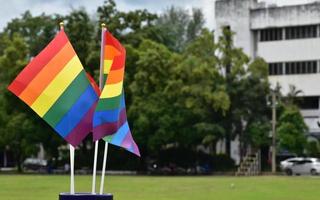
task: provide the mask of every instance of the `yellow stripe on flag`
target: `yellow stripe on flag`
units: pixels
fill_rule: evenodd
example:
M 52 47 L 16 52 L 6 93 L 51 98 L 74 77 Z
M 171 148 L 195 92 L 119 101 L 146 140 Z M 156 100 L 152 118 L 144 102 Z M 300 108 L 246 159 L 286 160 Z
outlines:
M 105 86 L 100 97 L 101 98 L 109 98 L 113 97 L 118 96 L 120 95 L 122 91 L 123 81 L 120 82 L 115 84 L 105 85 Z
M 53 80 L 41 94 L 32 105 L 31 108 L 42 118 L 45 114 L 56 101 L 75 78 L 82 70 L 83 68 L 79 59 L 77 56 L 74 56 Z
M 114 60 L 104 60 L 104 74 L 109 74 L 113 61 Z

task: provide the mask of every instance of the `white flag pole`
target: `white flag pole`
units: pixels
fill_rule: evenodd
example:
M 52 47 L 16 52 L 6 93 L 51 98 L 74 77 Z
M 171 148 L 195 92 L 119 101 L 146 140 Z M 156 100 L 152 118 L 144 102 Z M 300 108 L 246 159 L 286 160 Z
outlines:
M 100 188 L 100 193 L 98 194 L 103 194 L 104 184 L 105 173 L 107 157 L 108 149 L 108 142 L 105 142 L 104 154 L 103 159 L 103 164 L 101 177 Z M 100 40 L 104 43 L 101 43 L 101 56 L 100 54 L 101 63 L 103 63 L 104 59 L 104 50 L 103 46 L 105 45 L 104 37 L 105 33 L 107 30 L 104 23 L 102 25 L 103 32 L 102 30 L 103 36 L 102 35 L 103 39 L 104 40 Z M 103 74 L 103 68 L 101 72 L 101 67 L 100 69 L 100 75 Z M 101 79 L 101 76 L 100 77 Z M 101 90 L 102 92 L 102 89 Z
M 101 177 L 100 188 L 100 194 L 103 194 L 104 183 L 105 173 L 106 164 L 108 148 L 108 144 L 109 143 L 105 142 L 105 146 L 103 160 L 103 164 Z M 103 64 L 104 58 L 104 48 L 103 48 L 105 44 L 105 36 L 104 38 L 105 33 L 107 30 L 105 25 L 103 22 L 102 26 L 102 30 L 101 47 L 101 53 L 100 57 L 102 65 Z M 103 76 L 103 66 L 102 69 L 100 67 L 100 80 L 102 84 Z M 100 85 L 103 87 L 103 84 Z M 102 73 L 102 77 L 101 75 Z M 101 90 L 102 92 L 102 89 Z
M 74 174 L 74 154 L 75 150 L 73 146 L 70 144 L 69 143 L 70 155 L 70 194 L 74 194 L 75 193 L 75 189 Z M 62 22 L 59 23 L 60 28 L 60 32 L 62 30 L 64 30 L 64 23 Z
M 99 140 L 95 141 L 94 157 L 93 173 L 92 186 L 92 194 L 95 194 L 96 182 L 96 173 L 97 165 L 97 161 L 98 147 L 99 141 L 97 141 Z
M 74 194 L 75 193 L 75 189 L 74 174 L 74 151 L 75 151 L 74 147 L 70 144 L 69 143 L 70 153 L 70 176 L 71 174 L 70 179 L 70 194 Z
M 105 142 L 105 146 L 104 153 L 103 162 L 102 173 L 101 177 L 100 190 L 100 194 L 103 194 L 104 184 L 105 173 L 106 165 L 108 150 L 108 142 Z
M 103 22 L 101 25 L 101 42 L 100 59 L 100 66 L 99 83 L 99 88 L 102 93 L 103 86 L 105 84 L 103 83 L 104 79 L 104 49 L 105 37 L 104 37 L 106 30 L 106 26 Z M 97 164 L 98 148 L 99 140 L 95 141 L 94 159 L 93 173 L 92 188 L 92 194 L 95 194 L 96 184 L 96 174 Z

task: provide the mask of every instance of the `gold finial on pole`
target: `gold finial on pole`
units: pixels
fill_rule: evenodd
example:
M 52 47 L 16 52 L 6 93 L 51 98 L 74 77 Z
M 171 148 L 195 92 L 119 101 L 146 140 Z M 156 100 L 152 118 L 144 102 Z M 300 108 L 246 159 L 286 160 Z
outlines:
M 101 28 L 106 28 L 106 24 L 105 23 L 101 23 Z
M 64 28 L 64 22 L 61 22 L 59 23 L 60 29 L 61 30 L 65 29 Z

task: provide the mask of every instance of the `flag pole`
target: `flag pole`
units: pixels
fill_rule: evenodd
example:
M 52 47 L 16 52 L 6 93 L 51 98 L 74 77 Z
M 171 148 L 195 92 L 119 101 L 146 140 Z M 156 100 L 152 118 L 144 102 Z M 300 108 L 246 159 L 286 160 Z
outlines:
M 101 177 L 100 190 L 100 194 L 103 194 L 104 184 L 105 173 L 106 165 L 108 150 L 108 143 L 106 140 L 105 145 L 104 153 L 103 162 L 102 173 Z
M 100 91 L 102 91 L 104 83 L 103 84 L 104 78 L 103 76 L 104 72 L 104 43 L 105 37 L 104 37 L 106 30 L 106 26 L 103 22 L 101 25 L 101 42 L 100 59 L 100 66 L 99 83 L 99 87 Z M 97 162 L 98 148 L 99 140 L 95 141 L 94 159 L 93 173 L 92 188 L 92 194 L 95 194 L 96 184 L 96 178 Z
M 71 173 L 70 182 L 70 194 L 74 194 L 75 193 L 75 189 L 74 174 L 74 151 L 75 151 L 73 146 L 70 144 L 69 143 L 70 153 L 70 175 Z
M 74 194 L 75 192 L 74 173 L 74 151 L 75 151 L 74 147 L 70 144 L 69 143 L 70 155 L 70 194 Z M 64 23 L 62 22 L 59 23 L 60 28 L 60 32 L 62 30 L 64 30 Z
M 105 144 L 103 160 L 102 172 L 101 176 L 100 189 L 99 194 L 103 194 L 104 185 L 104 181 L 105 175 L 106 164 L 108 149 L 108 142 L 105 142 Z M 101 47 L 101 52 L 100 59 L 102 60 L 99 62 L 103 64 L 104 60 L 104 50 L 105 40 L 104 42 L 105 37 L 104 37 L 106 30 L 107 32 L 106 26 L 103 22 L 101 25 L 102 26 L 102 30 Z M 101 84 L 103 80 L 103 75 L 104 71 L 103 67 L 100 66 L 100 84 L 101 89 L 100 89 L 102 92 L 103 84 Z

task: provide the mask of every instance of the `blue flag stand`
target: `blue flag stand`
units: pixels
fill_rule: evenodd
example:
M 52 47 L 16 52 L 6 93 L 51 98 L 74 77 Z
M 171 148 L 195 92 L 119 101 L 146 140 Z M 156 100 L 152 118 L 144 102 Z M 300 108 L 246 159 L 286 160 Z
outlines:
M 82 193 L 77 193 L 73 194 L 67 193 L 60 193 L 59 198 L 59 200 L 113 200 L 113 195 L 111 194 L 100 194 Z

